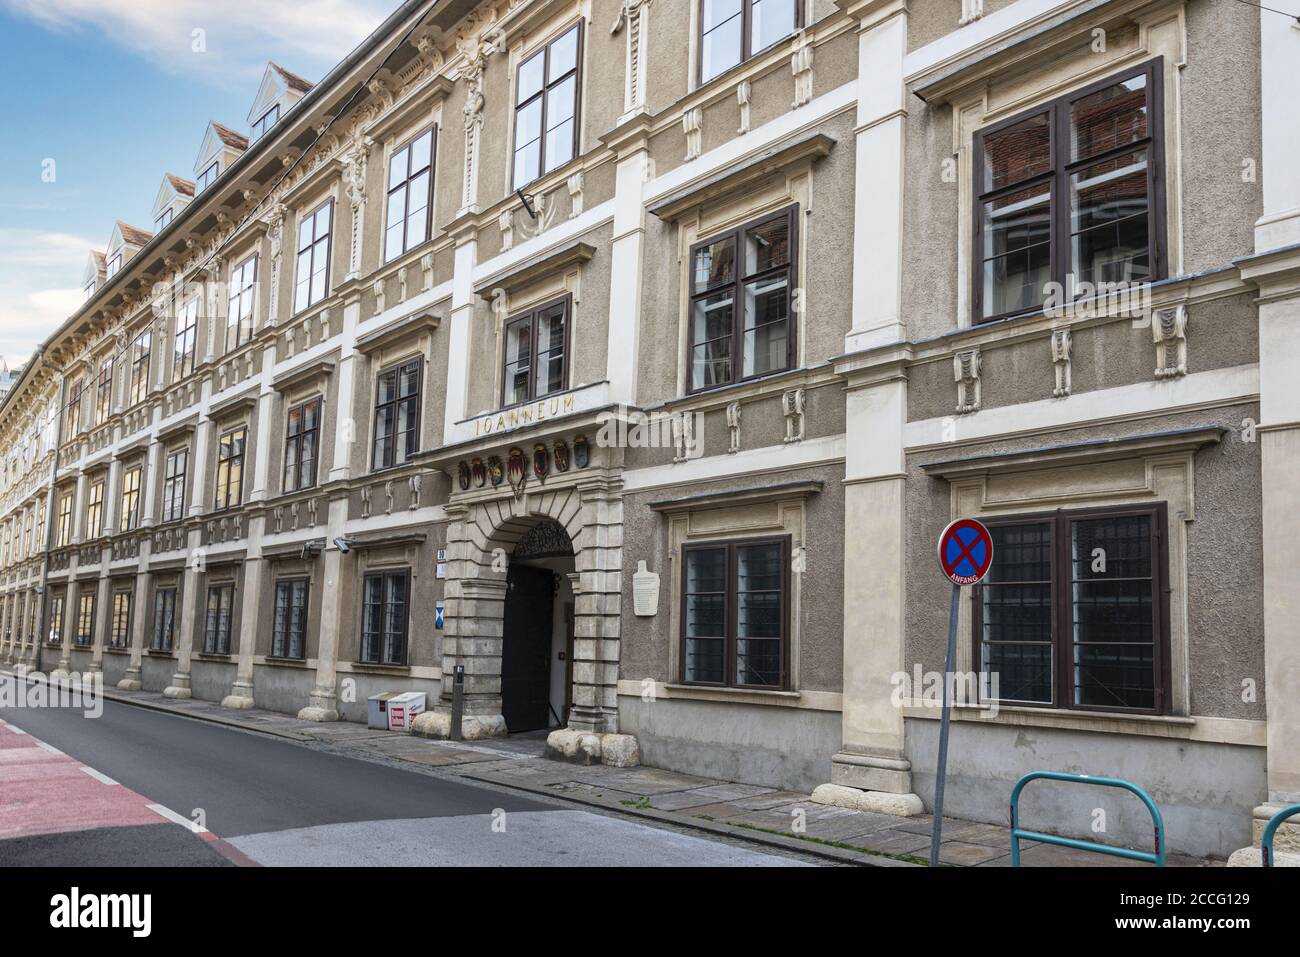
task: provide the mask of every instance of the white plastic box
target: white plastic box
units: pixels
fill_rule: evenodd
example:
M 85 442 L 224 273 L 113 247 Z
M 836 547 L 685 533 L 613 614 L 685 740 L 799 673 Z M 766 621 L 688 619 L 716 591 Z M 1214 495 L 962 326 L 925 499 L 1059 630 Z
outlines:
M 426 710 L 426 692 L 408 692 L 394 696 L 387 701 L 387 711 L 390 730 L 408 732 L 415 717 Z

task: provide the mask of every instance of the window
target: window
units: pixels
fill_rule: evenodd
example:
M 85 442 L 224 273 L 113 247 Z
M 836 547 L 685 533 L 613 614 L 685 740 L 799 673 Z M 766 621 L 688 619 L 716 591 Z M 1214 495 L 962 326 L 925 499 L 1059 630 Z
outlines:
M 120 251 L 114 253 L 108 260 L 106 264 L 106 278 L 111 278 L 119 271 L 122 265 L 122 255 Z
M 802 25 L 802 0 L 701 0 L 701 34 L 699 52 L 699 79 L 701 84 L 706 83 L 731 68 L 789 36 Z
M 205 635 L 203 647 L 203 654 L 230 655 L 234 586 L 231 582 L 212 586 L 208 590 Z
M 364 580 L 361 661 L 365 663 L 399 665 L 404 664 L 408 622 L 407 608 L 410 570 L 366 574 Z
M 97 283 L 95 279 L 91 279 L 85 286 L 84 290 L 86 302 L 94 296 L 97 287 Z
M 305 657 L 305 638 L 307 613 L 308 579 L 278 580 L 276 587 L 271 657 L 300 659 Z
M 110 636 L 110 647 L 117 649 L 126 649 L 130 643 L 130 632 L 132 593 L 128 590 L 114 591 L 111 631 Z
M 123 531 L 132 530 L 138 527 L 140 516 L 140 508 L 142 469 L 139 465 L 123 472 L 120 506 L 120 526 Z
M 143 401 L 148 395 L 151 363 L 152 331 L 147 328 L 134 339 L 131 349 L 131 380 L 130 403 L 133 405 Z
M 242 496 L 242 473 L 244 461 L 246 438 L 246 427 L 240 427 L 222 434 L 219 445 L 215 495 L 215 509 L 221 510 L 240 505 Z
M 388 172 L 385 244 L 385 262 L 390 261 L 428 240 L 431 226 L 430 206 L 432 194 L 434 143 L 435 131 L 431 128 L 421 133 L 411 141 L 394 152 L 390 158 Z
M 414 359 L 380 373 L 377 381 L 372 469 L 381 469 L 403 464 L 419 449 L 419 438 L 421 363 L 420 359 Z
M 789 593 L 789 539 L 684 546 L 681 632 L 683 636 L 682 677 L 685 682 L 728 686 L 784 688 L 786 684 L 787 632 Z
M 104 480 L 100 480 L 92 485 L 90 489 L 86 515 L 86 539 L 98 538 L 103 532 L 103 509 L 105 486 Z
M 77 629 L 75 637 L 75 643 L 80 646 L 89 646 L 93 643 L 94 621 L 96 597 L 94 591 L 89 591 L 79 596 L 79 603 Z M 94 582 L 86 582 L 85 587 L 94 589 Z
M 174 343 L 172 381 L 176 382 L 192 374 L 195 368 L 198 315 L 198 298 L 184 304 L 177 315 Z
M 71 385 L 66 409 L 67 433 L 64 440 L 69 439 L 81 432 L 81 415 L 84 380 L 78 379 Z
M 321 399 L 317 397 L 290 408 L 287 419 L 284 470 L 284 491 L 289 492 L 309 488 L 316 485 Z
M 111 412 L 114 361 L 111 355 L 102 360 L 100 364 L 96 387 L 95 422 L 96 426 L 103 424 L 108 418 Z
M 575 25 L 522 63 L 517 73 L 514 143 L 513 182 L 516 190 L 570 161 L 576 155 L 578 138 L 579 69 L 581 40 L 580 26 Z
M 46 638 L 48 644 L 54 645 L 61 644 L 63 637 L 65 606 L 66 599 L 64 594 L 58 594 L 51 597 L 49 624 L 50 628 Z
M 257 260 L 257 255 L 252 255 L 232 270 L 229 287 L 228 321 L 226 339 L 226 351 L 235 349 L 251 338 L 254 324 Z
M 690 392 L 791 368 L 794 364 L 795 338 L 792 327 L 793 291 L 796 284 L 797 206 L 696 244 L 691 253 L 690 353 Z
M 174 211 L 172 207 L 167 207 L 155 219 L 156 232 L 160 231 L 172 221 L 174 215 Z
M 1104 284 L 1144 282 L 1164 276 L 1160 85 L 1160 59 L 977 133 L 974 142 L 976 196 L 974 306 L 976 323 L 1039 310 L 1049 297 L 1049 283 L 1056 284 L 1067 302 Z
M 280 115 L 279 104 L 275 104 L 252 125 L 250 133 L 250 144 L 256 142 L 277 123 Z
M 70 544 L 72 535 L 73 512 L 75 493 L 70 490 L 59 498 L 55 547 L 64 547 Z
M 1163 580 L 1165 557 L 1165 505 L 1157 508 L 1057 513 L 1049 517 L 988 522 L 994 543 L 994 561 L 987 580 L 976 589 L 975 654 L 982 671 L 997 676 L 998 700 L 1011 704 L 1092 710 L 1163 711 L 1167 687 L 1168 619 Z
M 150 647 L 152 651 L 168 652 L 172 650 L 174 637 L 177 589 L 173 587 L 159 587 L 155 593 L 155 604 L 154 627 Z
M 333 204 L 331 199 L 302 219 L 299 224 L 297 254 L 297 271 L 294 304 L 295 311 L 301 311 L 324 299 L 328 290 L 331 215 Z
M 565 389 L 567 365 L 567 322 L 571 299 L 565 298 L 509 320 L 504 327 L 505 341 L 502 404 L 506 406 L 543 397 Z
M 220 171 L 220 165 L 219 160 L 213 162 L 203 170 L 197 179 L 195 186 L 195 191 L 196 195 L 204 190 L 216 180 Z
M 162 508 L 164 521 L 176 521 L 184 516 L 184 500 L 188 461 L 188 448 L 181 448 L 168 454 L 165 464 L 165 470 Z

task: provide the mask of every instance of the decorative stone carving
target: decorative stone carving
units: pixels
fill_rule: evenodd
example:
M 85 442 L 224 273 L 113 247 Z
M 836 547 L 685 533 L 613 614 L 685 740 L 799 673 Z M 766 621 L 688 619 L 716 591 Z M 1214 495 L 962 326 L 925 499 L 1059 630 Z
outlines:
M 626 41 L 625 99 L 624 112 L 628 113 L 644 108 L 646 95 L 645 52 L 647 32 L 646 21 L 651 0 L 623 0 L 617 20 L 611 29 L 611 35 L 615 35 L 621 31 L 624 25 L 628 26 Z
M 784 392 L 782 400 L 782 406 L 786 427 L 786 434 L 784 438 L 784 443 L 788 444 L 802 441 L 805 434 L 805 390 L 801 388 Z
M 270 245 L 270 289 L 267 325 L 274 325 L 278 320 L 279 278 L 282 256 L 283 227 L 287 211 L 286 207 L 281 203 L 275 203 L 269 210 L 264 218 L 267 228 Z
M 698 106 L 685 111 L 682 118 L 683 130 L 686 136 L 687 149 L 686 150 L 685 161 L 691 161 L 699 157 L 702 151 L 703 108 Z
M 384 492 L 386 500 L 385 514 L 391 515 L 394 508 L 394 484 L 392 480 L 387 480 L 384 485 Z
M 401 266 L 398 272 L 398 303 L 405 302 L 408 297 L 407 288 L 407 278 L 408 272 L 406 266 Z
M 351 225 L 348 278 L 353 279 L 359 275 L 364 209 L 366 202 L 366 183 L 369 151 L 373 144 L 371 137 L 358 135 L 354 140 L 352 147 L 343 157 L 342 164 L 344 187 L 351 209 Z
M 514 213 L 514 209 L 505 209 L 499 215 L 498 220 L 498 224 L 501 234 L 501 247 L 502 251 L 508 251 L 513 247 Z
M 1154 373 L 1156 380 L 1181 377 L 1187 375 L 1187 341 L 1186 336 L 1188 317 L 1186 305 L 1180 304 L 1173 307 L 1156 310 L 1152 317 L 1152 327 L 1153 341 L 1156 347 L 1156 367 Z
M 673 417 L 672 424 L 675 446 L 674 463 L 681 463 L 689 460 L 691 450 L 695 448 L 695 416 L 689 412 Z
M 1051 355 L 1055 370 L 1055 385 L 1053 394 L 1056 398 L 1070 396 L 1072 384 L 1071 363 L 1072 337 L 1069 329 L 1053 330 L 1050 341 Z
M 585 177 L 582 170 L 578 170 L 569 176 L 566 183 L 570 199 L 570 219 L 582 214 L 584 207 L 584 199 Z
M 479 141 L 484 119 L 485 98 L 482 92 L 482 83 L 485 58 L 481 51 L 470 57 L 462 73 L 467 83 L 466 100 L 462 110 L 464 118 L 465 144 L 461 210 L 474 208 L 477 189 Z
M 751 126 L 752 85 L 749 79 L 745 79 L 738 84 L 736 92 L 740 115 L 740 124 L 738 130 L 739 134 L 749 133 Z
M 371 514 L 371 486 L 363 486 L 360 491 L 361 507 L 361 518 L 369 518 Z
M 385 282 L 383 278 L 379 278 L 374 281 L 372 288 L 375 302 L 373 316 L 379 316 L 385 309 Z
M 734 454 L 740 451 L 740 428 L 742 409 L 738 401 L 729 404 L 726 409 L 726 420 L 730 435 L 728 453 Z
M 979 348 L 958 352 L 954 356 L 954 376 L 958 389 L 957 413 L 966 414 L 978 411 L 981 404 L 981 356 Z
M 795 86 L 794 93 L 793 108 L 798 108 L 810 102 L 813 97 L 813 70 L 814 48 L 811 37 L 804 31 L 800 31 L 791 58 L 791 66 Z
M 408 477 L 409 505 L 409 509 L 413 511 L 420 507 L 420 503 L 422 488 L 422 475 L 419 473 L 415 473 Z
M 432 289 L 433 283 L 433 271 L 434 259 L 433 254 L 430 252 L 421 256 L 420 263 L 420 267 L 422 276 L 421 281 L 421 290 L 426 292 Z
M 958 25 L 965 25 L 981 18 L 984 14 L 984 0 L 962 0 L 962 14 Z

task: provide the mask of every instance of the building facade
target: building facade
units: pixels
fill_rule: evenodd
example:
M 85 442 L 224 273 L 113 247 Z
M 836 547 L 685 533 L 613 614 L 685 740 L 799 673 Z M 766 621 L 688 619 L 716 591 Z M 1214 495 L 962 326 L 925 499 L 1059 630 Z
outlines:
M 804 790 L 827 803 L 919 814 L 932 799 L 939 712 L 923 688 L 943 667 L 948 591 L 933 558 L 938 532 L 959 515 L 989 523 L 998 555 L 989 581 L 961 595 L 957 670 L 977 688 L 955 711 L 947 810 L 1001 824 L 1012 783 L 1030 769 L 1074 770 L 1133 779 L 1161 803 L 1175 849 L 1221 857 L 1252 842 L 1252 817 L 1300 796 L 1300 529 L 1296 529 L 1300 351 L 1300 114 L 1287 92 L 1300 35 L 1284 16 L 1213 0 L 422 0 L 406 3 L 319 84 L 270 64 L 243 133 L 210 122 L 190 181 L 168 173 L 155 200 L 153 233 L 121 223 L 86 267 L 87 303 L 44 343 L 0 406 L 4 461 L 0 659 L 21 670 L 102 674 L 108 684 L 334 720 L 363 720 L 369 694 L 427 691 L 419 734 L 450 734 L 453 682 L 462 681 L 466 738 L 544 729 L 558 758 L 652 765 Z M 1049 793 L 1025 804 L 1051 830 L 1087 829 L 1102 798 Z M 1144 842 L 1144 811 L 1114 802 L 1108 835 Z

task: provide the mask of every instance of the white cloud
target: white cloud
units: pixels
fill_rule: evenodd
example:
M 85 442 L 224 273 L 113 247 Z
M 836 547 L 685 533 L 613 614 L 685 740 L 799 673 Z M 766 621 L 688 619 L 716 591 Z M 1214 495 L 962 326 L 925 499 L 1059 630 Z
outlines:
M 84 292 L 67 282 L 79 280 L 93 242 L 85 238 L 68 233 L 0 227 L 0 353 L 12 368 L 25 361 L 39 344 L 74 312 L 84 300 Z
M 262 0 L 111 0 L 0 0 L 1 7 L 53 30 L 91 28 L 102 32 L 110 42 L 142 55 L 174 73 L 195 74 L 204 81 L 228 88 L 242 88 L 258 79 L 268 57 L 295 71 L 321 72 L 345 56 L 395 9 L 397 0 L 295 0 L 291 3 Z M 196 32 L 201 30 L 206 52 L 195 52 Z

